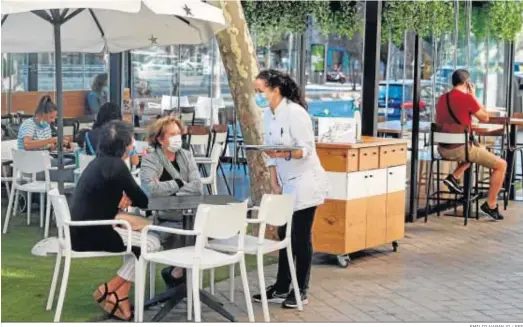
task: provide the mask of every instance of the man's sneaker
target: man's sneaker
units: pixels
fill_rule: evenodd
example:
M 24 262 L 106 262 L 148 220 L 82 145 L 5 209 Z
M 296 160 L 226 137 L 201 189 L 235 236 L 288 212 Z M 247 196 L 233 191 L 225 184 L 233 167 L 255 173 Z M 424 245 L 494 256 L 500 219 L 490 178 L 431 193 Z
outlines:
M 266 288 L 267 301 L 270 303 L 281 303 L 287 298 L 288 294 L 289 293 L 281 293 L 276 290 L 275 285 L 270 286 Z M 261 294 L 257 294 L 253 296 L 253 300 L 256 302 L 261 302 Z
M 459 181 L 451 174 L 449 174 L 443 182 L 451 191 L 456 193 L 463 194 L 464 192 L 463 188 L 459 185 Z
M 498 205 L 493 209 L 490 208 L 487 202 L 485 202 L 480 207 L 482 211 L 495 220 L 503 220 L 504 218 L 499 212 Z
M 292 290 L 288 295 L 284 302 L 283 300 L 282 307 L 285 308 L 296 308 L 298 307 L 297 302 L 294 291 Z M 300 292 L 301 298 L 303 305 L 307 304 L 308 303 L 307 294 L 303 292 Z

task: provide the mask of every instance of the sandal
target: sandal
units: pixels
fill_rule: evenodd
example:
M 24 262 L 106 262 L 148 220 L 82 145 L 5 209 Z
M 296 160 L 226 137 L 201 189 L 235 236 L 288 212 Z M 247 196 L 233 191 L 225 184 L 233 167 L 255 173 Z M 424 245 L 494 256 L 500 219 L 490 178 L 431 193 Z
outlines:
M 115 296 L 117 302 L 113 302 L 109 299 L 105 301 L 104 310 L 109 313 L 109 317 L 118 320 L 123 321 L 127 321 L 129 322 L 134 320 L 134 315 L 132 311 L 131 314 L 129 317 L 124 316 L 123 310 L 120 307 L 120 303 L 125 301 L 129 301 L 128 297 L 122 298 L 124 299 L 119 299 L 118 295 L 116 292 L 115 292 L 108 293 Z M 108 307 L 112 305 L 112 308 Z
M 105 283 L 103 284 L 104 288 L 104 290 L 103 294 L 100 290 L 100 287 L 97 288 L 93 294 L 93 297 L 95 301 L 101 304 L 106 298 L 110 293 L 108 291 L 108 287 L 107 283 Z

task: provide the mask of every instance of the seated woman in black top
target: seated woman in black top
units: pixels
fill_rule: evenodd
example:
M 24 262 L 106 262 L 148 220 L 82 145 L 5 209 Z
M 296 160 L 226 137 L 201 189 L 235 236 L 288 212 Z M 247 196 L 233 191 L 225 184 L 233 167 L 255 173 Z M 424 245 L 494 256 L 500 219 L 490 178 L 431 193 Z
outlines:
M 148 208 L 148 199 L 146 195 L 137 184 L 125 163 L 132 146 L 133 138 L 133 126 L 127 122 L 117 121 L 111 121 L 103 126 L 100 131 L 100 140 L 96 157 L 85 169 L 80 177 L 73 195 L 73 202 L 71 208 L 71 217 L 74 221 L 118 219 L 128 221 L 132 228 L 132 242 L 133 250 L 140 246 L 140 230 L 150 222 L 145 219 L 134 215 L 120 212 L 131 205 L 142 208 Z M 133 319 L 128 298 L 129 293 L 135 273 L 135 259 L 133 255 L 124 256 L 124 262 L 117 275 L 108 282 L 98 287 L 93 296 L 100 304 L 104 310 L 123 320 Z M 71 228 L 71 239 L 73 251 L 92 251 L 123 252 L 126 248 L 128 230 L 123 228 L 108 226 L 79 227 Z M 161 247 L 158 237 L 151 235 L 147 243 L 148 250 L 153 252 Z
M 85 133 L 85 153 L 88 155 L 96 155 L 96 154 L 100 139 L 101 127 L 108 122 L 114 120 L 122 120 L 122 114 L 120 108 L 117 104 L 110 102 L 106 102 L 101 106 L 91 130 Z M 133 148 L 129 154 L 130 161 L 133 166 L 137 166 L 139 162 L 139 156 Z

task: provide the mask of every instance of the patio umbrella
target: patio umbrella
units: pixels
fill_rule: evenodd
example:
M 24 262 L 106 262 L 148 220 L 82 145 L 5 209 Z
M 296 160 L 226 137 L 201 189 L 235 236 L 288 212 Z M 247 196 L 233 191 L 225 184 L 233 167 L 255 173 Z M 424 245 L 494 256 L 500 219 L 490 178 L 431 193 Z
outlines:
M 22 53 L 31 52 L 55 52 L 56 76 L 56 102 L 58 109 L 58 167 L 63 170 L 62 140 L 63 136 L 62 68 L 61 58 L 62 52 L 83 52 L 98 53 L 103 51 L 118 52 L 147 47 L 154 45 L 197 44 L 206 42 L 227 26 L 222 11 L 218 8 L 199 1 L 187 0 L 17 0 L 1 0 L 2 14 L 1 22 L 2 52 Z M 59 191 L 63 193 L 63 182 L 59 180 Z

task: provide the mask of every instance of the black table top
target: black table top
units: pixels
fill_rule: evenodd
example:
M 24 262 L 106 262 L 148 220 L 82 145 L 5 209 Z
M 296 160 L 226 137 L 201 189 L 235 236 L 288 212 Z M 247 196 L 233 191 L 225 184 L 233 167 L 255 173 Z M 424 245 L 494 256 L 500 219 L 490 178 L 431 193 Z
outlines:
M 10 165 L 13 161 L 9 159 L 2 159 L 2 166 L 6 165 Z
M 238 203 L 241 201 L 229 195 L 204 195 L 202 196 L 178 196 L 160 197 L 150 198 L 148 208 L 150 210 L 183 210 L 196 209 L 200 204 L 221 205 L 225 205 L 231 203 Z

